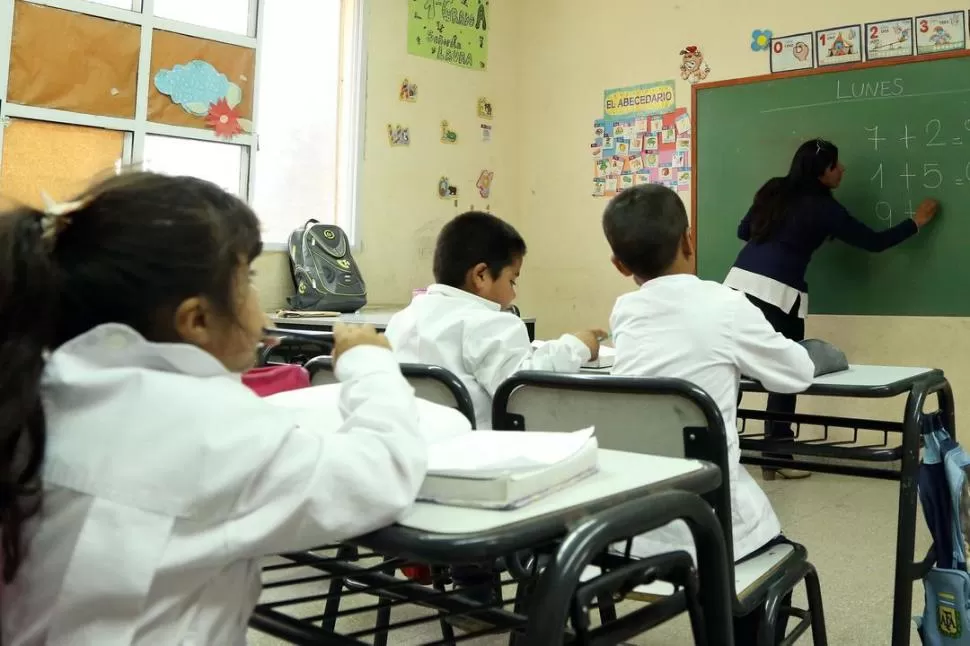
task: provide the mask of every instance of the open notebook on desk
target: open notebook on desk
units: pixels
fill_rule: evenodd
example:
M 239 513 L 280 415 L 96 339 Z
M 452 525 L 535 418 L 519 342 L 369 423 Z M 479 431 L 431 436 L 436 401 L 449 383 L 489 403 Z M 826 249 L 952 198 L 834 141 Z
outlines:
M 593 427 L 572 433 L 496 431 L 477 431 L 432 443 L 429 447 L 428 473 L 417 497 L 421 500 L 456 506 L 503 509 L 520 507 L 594 473 L 597 469 L 598 447 Z
M 612 347 L 601 345 L 597 359 L 584 363 L 582 367 L 586 369 L 606 369 L 610 368 L 614 365 L 615 353 L 615 349 Z M 537 349 L 544 345 L 545 341 L 537 341 L 532 342 L 533 348 Z

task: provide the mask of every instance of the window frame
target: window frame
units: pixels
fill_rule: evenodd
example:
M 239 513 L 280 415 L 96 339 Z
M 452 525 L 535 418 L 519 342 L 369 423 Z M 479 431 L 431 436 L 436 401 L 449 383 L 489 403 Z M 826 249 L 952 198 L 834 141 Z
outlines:
M 254 194 L 256 178 L 256 153 L 258 149 L 260 65 L 265 0 L 249 0 L 249 35 L 244 35 L 154 16 L 154 0 L 132 0 L 130 10 L 85 0 L 21 0 L 30 3 L 139 26 L 141 38 L 136 84 L 136 102 L 134 118 L 109 117 L 43 107 L 8 103 L 7 95 L 15 0 L 0 1 L 0 167 L 2 167 L 3 127 L 13 118 L 110 129 L 125 133 L 122 164 L 126 166 L 141 163 L 144 158 L 145 136 L 152 135 L 234 144 L 241 147 L 239 193 L 248 203 Z M 150 84 L 152 34 L 155 29 L 167 31 L 253 49 L 255 53 L 255 79 L 253 85 L 253 132 L 236 135 L 230 140 L 221 139 L 208 129 L 153 123 L 147 119 Z M 359 198 L 365 152 L 366 91 L 367 77 L 367 0 L 339 0 L 341 4 L 341 34 L 336 175 L 334 179 L 335 203 L 334 222 L 346 231 L 354 251 L 363 249 Z M 263 246 L 268 251 L 286 251 L 287 241 L 269 240 Z
M 125 133 L 122 164 L 129 166 L 143 161 L 146 134 L 238 145 L 243 156 L 240 166 L 239 194 L 248 201 L 253 181 L 254 151 L 257 141 L 258 124 L 255 105 L 258 91 L 258 74 L 254 83 L 254 132 L 237 135 L 230 140 L 221 139 L 208 129 L 177 126 L 150 122 L 147 117 L 151 74 L 151 47 L 153 30 L 158 29 L 253 49 L 258 63 L 260 40 L 258 22 L 265 0 L 249 0 L 249 35 L 242 35 L 154 16 L 154 0 L 132 0 L 132 9 L 128 10 L 85 0 L 21 0 L 29 3 L 134 25 L 140 28 L 141 42 L 137 72 L 135 113 L 133 118 L 110 117 L 43 107 L 9 103 L 7 97 L 15 0 L 0 1 L 0 166 L 2 162 L 4 128 L 11 118 L 101 128 Z

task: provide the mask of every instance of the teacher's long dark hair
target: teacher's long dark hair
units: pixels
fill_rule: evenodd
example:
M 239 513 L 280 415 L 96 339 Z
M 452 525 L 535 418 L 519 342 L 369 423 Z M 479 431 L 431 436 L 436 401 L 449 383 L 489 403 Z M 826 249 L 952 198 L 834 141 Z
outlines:
M 794 154 L 788 174 L 782 177 L 776 177 L 769 180 L 757 191 L 751 210 L 751 240 L 755 242 L 764 242 L 772 238 L 784 222 L 790 207 L 796 199 L 806 195 L 828 192 L 830 189 L 820 182 L 820 178 L 825 172 L 836 167 L 839 160 L 838 148 L 830 142 L 820 139 L 812 139 L 802 144 Z

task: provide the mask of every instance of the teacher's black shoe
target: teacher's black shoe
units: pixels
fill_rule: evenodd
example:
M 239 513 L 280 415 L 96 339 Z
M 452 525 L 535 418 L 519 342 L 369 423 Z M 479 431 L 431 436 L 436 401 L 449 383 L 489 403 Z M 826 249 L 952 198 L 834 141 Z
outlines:
M 765 467 L 761 469 L 764 481 L 773 481 L 777 479 L 790 480 L 806 479 L 812 475 L 812 472 L 788 468 L 769 468 Z

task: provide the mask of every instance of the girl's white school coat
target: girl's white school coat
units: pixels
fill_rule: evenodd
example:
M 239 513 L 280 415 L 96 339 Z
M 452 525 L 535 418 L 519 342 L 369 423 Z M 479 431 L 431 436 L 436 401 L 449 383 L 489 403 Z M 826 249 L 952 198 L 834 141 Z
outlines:
M 260 591 L 260 556 L 304 549 L 358 535 L 392 523 L 412 504 L 426 471 L 426 446 L 419 434 L 416 400 L 390 352 L 376 347 L 355 347 L 340 358 L 336 369 L 344 384 L 339 401 L 345 422 L 337 432 L 325 432 L 296 420 L 301 411 L 283 409 L 256 397 L 209 354 L 192 346 L 148 343 L 128 327 L 106 324 L 65 344 L 50 357 L 42 387 L 49 437 L 43 474 L 46 490 L 42 514 L 28 529 L 28 558 L 13 584 L 2 591 L 3 643 L 7 646 L 244 645 L 247 622 Z
M 574 373 L 592 356 L 588 347 L 575 336 L 565 335 L 536 349 L 531 345 L 525 323 L 514 314 L 503 312 L 498 304 L 457 288 L 434 283 L 425 294 L 417 295 L 408 307 L 395 315 L 388 324 L 386 335 L 401 362 L 437 365 L 450 371 L 460 379 L 469 391 L 475 408 L 477 429 L 490 429 L 492 420 L 492 399 L 499 386 L 515 372 L 533 370 Z
M 801 393 L 811 385 L 815 367 L 804 348 L 776 332 L 744 295 L 718 283 L 703 281 L 692 275 L 671 275 L 648 281 L 638 291 L 621 296 L 614 307 L 610 323 L 617 352 L 612 374 L 632 376 L 678 378 L 694 383 L 708 393 L 717 404 L 724 419 L 727 436 L 735 560 L 750 554 L 781 533 L 780 523 L 763 491 L 741 465 L 736 413 L 741 373 L 758 380 L 770 391 L 781 393 Z M 676 549 L 687 549 L 693 554 L 693 544 L 686 526 L 679 522 L 637 538 L 633 550 L 637 556 L 646 556 Z

